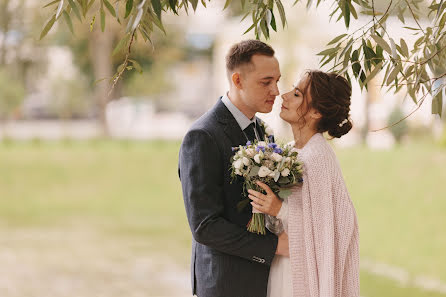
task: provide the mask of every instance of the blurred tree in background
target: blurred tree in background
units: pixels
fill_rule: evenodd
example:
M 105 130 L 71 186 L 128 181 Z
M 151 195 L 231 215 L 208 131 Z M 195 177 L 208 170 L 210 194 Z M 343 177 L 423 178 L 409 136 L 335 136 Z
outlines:
M 25 88 L 22 82 L 10 76 L 10 74 L 4 69 L 0 68 L 0 122 L 3 129 L 7 122 L 13 118 L 15 113 L 16 115 L 19 111 L 18 107 L 19 108 L 23 101 L 25 94 Z M 2 138 L 8 136 L 3 133 Z
M 397 122 L 404 117 L 404 113 L 403 112 L 399 106 L 396 106 L 390 115 L 388 119 L 388 123 L 389 129 L 397 143 L 400 144 L 403 138 L 403 137 L 407 135 L 409 129 L 408 125 L 406 121 L 403 121 L 395 125 L 392 125 Z

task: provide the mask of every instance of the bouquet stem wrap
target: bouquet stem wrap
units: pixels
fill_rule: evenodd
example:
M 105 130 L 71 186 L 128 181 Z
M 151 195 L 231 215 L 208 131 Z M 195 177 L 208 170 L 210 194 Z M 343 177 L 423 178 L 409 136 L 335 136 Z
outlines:
M 260 211 L 254 208 L 252 210 L 252 217 L 250 221 L 249 221 L 247 225 L 247 229 L 249 232 L 264 235 L 266 234 L 265 223 L 265 214 L 264 214 Z M 262 192 L 264 191 L 254 182 L 251 187 L 251 189 Z

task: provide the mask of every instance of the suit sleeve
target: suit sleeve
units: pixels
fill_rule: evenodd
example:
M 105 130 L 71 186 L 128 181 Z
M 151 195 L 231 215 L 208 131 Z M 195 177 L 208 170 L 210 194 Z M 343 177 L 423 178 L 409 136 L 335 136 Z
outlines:
M 227 168 L 223 168 L 222 156 L 215 141 L 207 131 L 201 130 L 191 130 L 186 135 L 181 146 L 179 158 L 179 170 L 188 222 L 193 236 L 196 241 L 222 252 L 264 264 L 270 265 L 275 254 L 277 243 L 277 237 L 269 232 L 264 236 L 251 233 L 244 228 L 230 222 L 223 217 L 224 207 L 223 201 L 224 193 L 224 173 Z

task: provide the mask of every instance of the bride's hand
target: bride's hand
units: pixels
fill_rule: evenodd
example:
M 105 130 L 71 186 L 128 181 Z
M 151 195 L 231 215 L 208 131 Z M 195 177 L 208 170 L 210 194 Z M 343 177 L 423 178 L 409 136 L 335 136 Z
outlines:
M 249 195 L 247 196 L 252 200 L 251 204 L 254 208 L 266 214 L 271 215 L 275 217 L 279 212 L 282 206 L 282 202 L 272 191 L 267 185 L 257 180 L 257 184 L 266 192 L 266 195 L 256 191 L 252 190 L 248 190 Z

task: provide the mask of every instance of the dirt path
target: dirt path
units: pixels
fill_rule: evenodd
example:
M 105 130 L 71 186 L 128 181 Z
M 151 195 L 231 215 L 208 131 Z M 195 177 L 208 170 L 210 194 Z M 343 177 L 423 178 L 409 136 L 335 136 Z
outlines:
M 146 241 L 138 240 L 127 241 L 99 234 L 90 230 L 56 230 L 38 229 L 14 230 L 2 228 L 0 232 L 0 296 L 5 297 L 125 297 L 170 296 L 181 297 L 190 296 L 189 273 L 187 265 L 177 264 L 167 256 L 150 254 L 149 249 L 150 244 Z

